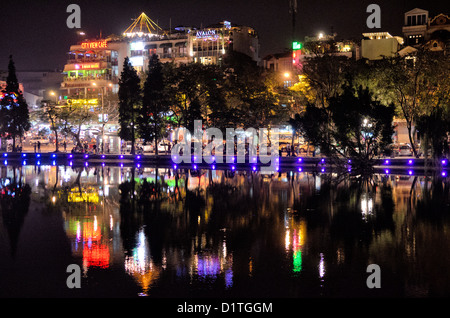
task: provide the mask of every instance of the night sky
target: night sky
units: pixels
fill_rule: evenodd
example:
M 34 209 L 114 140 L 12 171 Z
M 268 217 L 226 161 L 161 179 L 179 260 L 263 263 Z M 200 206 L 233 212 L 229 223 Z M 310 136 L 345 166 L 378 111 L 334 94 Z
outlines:
M 9 56 L 12 53 L 17 70 L 54 70 L 63 68 L 70 45 L 78 41 L 77 29 L 69 29 L 66 25 L 66 20 L 69 15 L 66 11 L 67 6 L 73 2 L 81 7 L 81 29 L 91 38 L 99 37 L 100 32 L 105 36 L 112 34 L 121 34 L 142 11 L 163 28 L 169 28 L 170 22 L 172 27 L 180 25 L 199 27 L 227 20 L 233 23 L 254 27 L 259 34 L 262 57 L 270 53 L 282 52 L 288 46 L 292 32 L 291 18 L 289 14 L 289 0 L 224 0 L 220 1 L 194 0 L 153 0 L 149 1 L 127 0 L 118 1 L 114 0 L 74 0 L 46 1 L 2 0 L 0 4 L 0 70 L 6 70 Z M 301 41 L 305 35 L 313 36 L 320 32 L 331 33 L 331 29 L 338 34 L 338 38 L 360 38 L 362 32 L 385 31 L 401 36 L 403 13 L 417 7 L 428 10 L 431 17 L 439 13 L 450 14 L 450 0 L 417 1 L 413 0 L 312 0 L 308 1 L 298 0 L 298 11 L 296 19 L 296 35 Z M 367 29 L 366 24 L 367 15 L 366 9 L 371 2 L 381 6 L 381 29 Z

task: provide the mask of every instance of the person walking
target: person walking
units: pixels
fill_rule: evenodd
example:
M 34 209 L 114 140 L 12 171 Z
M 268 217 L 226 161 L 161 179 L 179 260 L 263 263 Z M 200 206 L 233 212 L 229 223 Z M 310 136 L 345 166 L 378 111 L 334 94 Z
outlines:
M 40 152 L 40 147 L 41 145 L 39 139 L 37 142 L 38 152 Z
M 65 153 L 66 151 L 66 145 L 67 147 L 65 139 L 63 143 L 64 151 Z

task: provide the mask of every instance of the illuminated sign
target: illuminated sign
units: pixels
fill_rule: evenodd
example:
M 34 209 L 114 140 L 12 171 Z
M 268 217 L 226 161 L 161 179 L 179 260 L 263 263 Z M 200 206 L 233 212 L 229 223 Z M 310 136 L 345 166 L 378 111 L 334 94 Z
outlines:
M 72 105 L 73 106 L 86 106 L 91 105 L 89 106 L 98 105 L 98 99 L 69 99 L 68 98 L 67 103 Z
M 75 64 L 75 70 L 84 70 L 95 69 L 99 69 L 100 67 L 100 63 L 85 63 L 81 64 Z
M 130 49 L 133 50 L 144 50 L 144 43 L 142 42 L 132 42 L 130 45 Z
M 205 30 L 203 31 L 197 31 L 196 36 L 196 38 L 214 38 L 218 37 L 218 33 L 217 35 L 216 30 Z
M 301 50 L 302 48 L 302 43 L 300 42 L 293 42 L 293 50 Z
M 83 42 L 81 45 L 83 49 L 103 49 L 107 48 L 107 41 L 105 40 L 100 40 L 102 41 L 87 42 Z
M 143 56 L 135 56 L 130 58 L 130 62 L 133 67 L 139 66 L 143 66 L 144 64 Z

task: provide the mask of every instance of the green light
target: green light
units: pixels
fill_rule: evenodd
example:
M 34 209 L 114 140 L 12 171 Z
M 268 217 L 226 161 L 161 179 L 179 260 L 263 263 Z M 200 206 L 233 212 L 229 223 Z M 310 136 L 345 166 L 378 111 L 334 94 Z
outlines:
M 298 50 L 302 49 L 302 43 L 300 42 L 293 42 L 292 46 L 293 48 L 293 50 Z
M 302 255 L 301 250 L 298 250 L 294 252 L 293 257 L 293 271 L 298 273 L 299 272 L 302 270 Z

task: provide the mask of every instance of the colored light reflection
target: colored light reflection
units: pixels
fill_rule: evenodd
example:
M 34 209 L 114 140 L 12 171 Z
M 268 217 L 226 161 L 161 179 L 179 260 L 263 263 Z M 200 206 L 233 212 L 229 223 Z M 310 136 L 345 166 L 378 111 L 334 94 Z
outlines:
M 95 217 L 84 221 L 83 224 L 82 236 L 83 242 L 83 265 L 86 267 L 96 267 L 105 268 L 109 267 L 110 254 L 108 245 L 102 243 L 102 239 L 101 226 L 99 226 L 96 215 Z
M 294 273 L 298 273 L 302 271 L 303 267 L 303 257 L 302 250 L 305 243 L 306 233 L 306 223 L 303 219 L 297 224 L 290 225 L 291 229 L 287 228 L 285 235 L 285 245 L 286 251 L 289 251 L 292 244 L 292 256 L 293 265 L 292 270 Z M 292 243 L 291 242 L 291 230 L 292 232 Z
M 205 279 L 209 277 L 215 277 L 220 273 L 220 269 L 221 267 L 219 258 L 216 256 L 206 255 L 196 256 L 196 264 L 197 274 L 198 274 L 200 278 Z
M 142 291 L 143 292 L 138 295 L 142 296 L 146 296 L 149 290 L 154 283 L 159 277 L 160 273 L 160 269 L 156 267 L 151 258 L 150 252 L 146 236 L 142 228 L 136 235 L 136 239 L 137 245 L 132 249 L 132 254 L 126 257 L 125 262 L 125 271 L 129 274 L 140 284 Z

